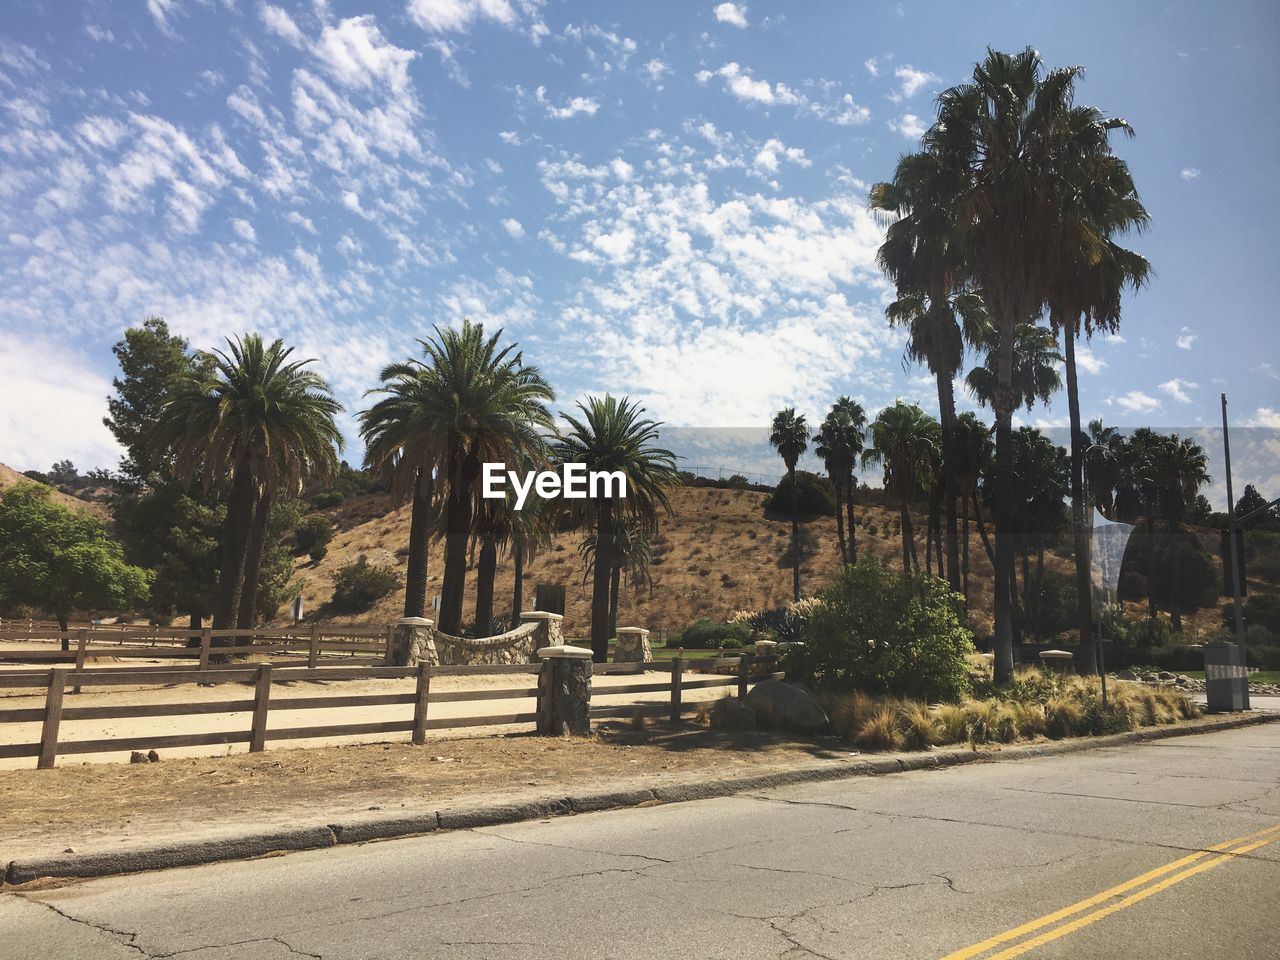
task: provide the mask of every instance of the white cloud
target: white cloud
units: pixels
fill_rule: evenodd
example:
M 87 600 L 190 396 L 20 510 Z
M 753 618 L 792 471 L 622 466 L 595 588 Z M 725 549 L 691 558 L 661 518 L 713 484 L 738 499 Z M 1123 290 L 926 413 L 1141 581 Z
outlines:
M 517 13 L 508 0 L 409 0 L 407 11 L 412 19 L 423 29 L 434 32 L 466 31 L 477 21 L 490 20 L 505 26 L 513 26 L 517 20 Z
M 17 469 L 45 469 L 54 462 L 68 457 L 83 469 L 99 466 L 114 468 L 122 451 L 101 420 L 107 414 L 106 401 L 112 390 L 109 378 L 96 374 L 86 358 L 77 354 L 66 340 L 55 341 L 16 332 L 0 331 L 0 461 Z
M 312 235 L 316 235 L 318 232 L 312 220 L 296 211 L 290 211 L 284 216 L 284 220 L 301 228 Z
M 502 219 L 502 226 L 509 236 L 515 239 L 520 239 L 526 234 L 523 225 L 517 220 L 513 218 Z
M 231 220 L 231 227 L 234 233 L 241 239 L 250 244 L 256 244 L 257 240 L 255 228 L 247 221 L 240 218 L 235 218 Z
M 655 58 L 645 63 L 644 68 L 645 72 L 648 76 L 650 81 L 656 83 L 660 81 L 664 75 L 670 72 L 671 68 L 667 63 L 659 59 Z
M 86 35 L 96 42 L 111 42 L 115 39 L 112 31 L 95 24 L 86 24 L 85 29 Z
M 1242 424 L 1247 427 L 1254 427 L 1280 430 L 1280 410 L 1264 406 L 1257 408 L 1255 415 Z
M 869 111 L 855 102 L 850 94 L 840 95 L 832 101 L 815 101 L 798 90 L 782 82 L 771 83 L 754 77 L 750 70 L 735 62 L 728 62 L 715 71 L 704 69 L 694 75 L 698 83 L 706 83 L 714 77 L 721 78 L 728 93 L 742 102 L 767 106 L 794 106 L 801 115 L 807 114 L 838 125 L 851 125 L 865 122 L 870 116 Z
M 1181 379 L 1174 378 L 1159 385 L 1159 389 L 1173 399 L 1181 403 L 1188 404 L 1192 402 L 1192 398 L 1187 393 L 1187 389 L 1199 389 L 1199 384 Z
M 1076 362 L 1078 367 L 1093 375 L 1098 375 L 1107 364 L 1105 360 L 1097 356 L 1086 346 L 1082 344 L 1077 346 L 1075 353 Z
M 1186 167 L 1181 170 L 1180 173 L 1181 178 L 1185 181 L 1191 181 L 1197 179 L 1201 176 L 1201 171 L 1195 167 Z
M 879 67 L 878 62 L 880 58 L 876 57 L 871 57 L 864 61 L 864 67 L 872 78 L 879 76 Z
M 888 122 L 889 128 L 899 133 L 908 139 L 917 140 L 926 132 L 926 128 L 915 114 L 903 114 L 900 118 Z
M 301 49 L 306 46 L 306 40 L 301 30 L 287 11 L 268 3 L 264 3 L 259 10 L 261 19 L 266 28 L 297 48 Z
M 1161 409 L 1160 401 L 1139 390 L 1133 390 L 1121 395 L 1109 398 L 1108 403 L 1112 403 L 1118 406 L 1127 413 L 1150 413 Z
M 753 162 L 756 167 L 769 173 L 775 173 L 779 168 L 781 158 L 802 167 L 807 167 L 811 165 L 811 161 L 806 158 L 805 151 L 801 148 L 787 147 L 782 141 L 775 138 L 766 142 L 757 153 Z
M 171 16 L 178 10 L 178 0 L 147 0 L 147 9 L 159 29 L 167 35 L 172 35 Z
M 1198 335 L 1192 333 L 1189 327 L 1183 325 L 1175 341 L 1176 346 L 1180 349 L 1185 350 L 1192 350 L 1195 342 L 1199 339 Z
M 745 5 L 729 2 L 723 2 L 714 8 L 714 14 L 717 21 L 731 25 L 740 29 L 745 29 L 748 25 Z
M 397 47 L 385 39 L 372 16 L 367 15 L 346 19 L 324 28 L 316 48 L 316 55 L 334 77 L 345 86 L 358 89 L 368 89 L 383 83 L 397 94 L 409 87 L 408 66 L 418 54 L 414 51 Z
M 599 110 L 599 102 L 593 98 L 578 96 L 572 97 L 560 105 L 555 104 L 547 97 L 545 87 L 539 85 L 534 92 L 534 99 L 544 107 L 548 116 L 557 119 L 568 119 L 581 114 L 592 116 Z
M 894 75 L 900 82 L 900 87 L 897 93 L 891 95 L 890 99 L 897 101 L 911 98 L 927 85 L 941 83 L 941 78 L 929 72 L 915 69 L 909 65 L 895 68 Z

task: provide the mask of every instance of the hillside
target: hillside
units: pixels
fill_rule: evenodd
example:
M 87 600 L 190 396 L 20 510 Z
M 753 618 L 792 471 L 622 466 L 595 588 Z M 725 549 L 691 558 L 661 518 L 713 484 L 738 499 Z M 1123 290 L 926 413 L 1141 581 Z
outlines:
M 77 498 L 50 487 L 50 500 L 67 508 L 91 515 L 103 520 L 109 519 L 109 510 L 103 503 L 88 501 Z M 19 472 L 0 462 L 0 493 L 19 483 L 31 483 L 35 482 Z
M 672 496 L 674 515 L 664 521 L 654 548 L 651 589 L 623 587 L 618 623 L 674 633 L 700 617 L 724 618 L 737 610 L 776 607 L 790 600 L 791 568 L 780 560 L 790 543 L 790 525 L 787 517 L 764 515 L 765 494 L 753 491 L 679 487 Z M 321 607 L 332 596 L 334 571 L 364 555 L 371 562 L 403 569 L 409 530 L 409 507 L 391 511 L 386 496 L 355 498 L 325 513 L 339 529 L 324 560 L 317 564 L 301 557 L 296 567 L 309 617 L 325 617 Z M 583 636 L 589 628 L 590 584 L 583 584 L 583 568 L 578 555 L 579 534 L 565 534 L 525 568 L 525 608 L 531 609 L 535 585 L 541 582 L 563 584 L 566 589 L 566 631 L 572 636 Z M 868 504 L 856 506 L 859 555 L 869 551 L 899 566 L 901 545 L 897 514 L 882 507 Z M 815 554 L 802 564 L 802 588 L 807 594 L 827 584 L 837 572 L 839 557 L 835 518 L 823 517 L 805 523 L 817 539 Z M 979 608 L 989 603 L 990 568 L 975 530 L 970 547 L 971 577 Z M 400 617 L 404 596 L 400 590 L 360 617 L 332 618 L 337 622 L 388 623 Z M 510 612 L 513 577 L 509 557 L 500 562 L 495 595 L 495 613 Z M 439 592 L 443 559 L 441 543 L 432 544 L 429 566 L 429 596 Z M 470 620 L 474 611 L 474 594 L 468 589 L 463 620 Z M 468 573 L 468 587 L 473 587 L 474 567 Z M 917 545 L 924 563 L 923 540 Z

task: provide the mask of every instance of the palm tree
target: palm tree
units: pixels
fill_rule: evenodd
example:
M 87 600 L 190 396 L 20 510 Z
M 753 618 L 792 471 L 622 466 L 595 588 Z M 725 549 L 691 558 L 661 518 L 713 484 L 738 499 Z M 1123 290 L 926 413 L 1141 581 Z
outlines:
M 792 528 L 791 549 L 793 561 L 793 600 L 800 600 L 800 573 L 801 553 L 799 545 L 798 490 L 796 479 L 796 469 L 799 459 L 808 448 L 809 430 L 804 415 L 797 415 L 794 408 L 786 408 L 775 415 L 771 425 L 770 443 L 784 460 L 791 491 L 791 524 Z
M 289 360 L 293 350 L 278 339 L 267 345 L 258 333 L 227 340 L 228 352 L 214 350 L 174 382 L 171 397 L 165 405 L 158 433 L 173 451 L 173 468 L 181 481 L 190 485 L 198 476 L 208 489 L 226 493 L 227 509 L 213 622 L 214 629 L 253 627 L 262 554 L 275 498 L 296 495 L 307 477 L 331 475 L 343 442 L 334 420 L 342 408 L 319 375 L 305 368 L 315 360 Z
M 982 518 L 978 494 L 979 479 L 989 473 L 994 451 L 991 439 L 991 429 L 970 410 L 957 415 L 954 449 L 956 453 L 956 483 L 962 511 L 962 588 L 967 604 L 970 596 L 969 585 L 969 505 L 974 507 L 977 526 L 989 560 L 994 567 L 994 556 Z
M 541 549 L 547 546 L 553 541 L 563 512 L 559 500 L 536 498 L 527 500 L 521 511 L 510 510 L 508 514 L 510 533 L 509 537 L 514 576 L 511 629 L 518 628 L 523 607 L 523 584 L 525 564 L 533 560 Z
M 996 425 L 995 495 L 997 568 L 1008 570 L 1012 555 L 1007 523 L 1012 477 L 1012 415 L 1017 405 L 1013 365 L 1016 328 L 1042 314 L 1062 252 L 1062 198 L 1068 195 L 1076 169 L 1071 165 L 1073 127 L 1069 120 L 1079 66 L 1045 72 L 1040 56 L 1029 48 L 1015 55 L 992 51 L 974 68 L 972 81 L 946 90 L 939 97 L 938 119 L 923 137 L 925 151 L 935 153 L 949 176 L 955 177 L 956 189 L 945 197 L 946 211 L 972 282 L 981 289 L 999 339 L 991 395 Z M 995 595 L 996 679 L 1003 682 L 1012 674 L 1011 596 L 1003 579 L 997 575 Z M 1105 239 L 1097 226 L 1084 218 L 1072 220 L 1073 248 L 1084 249 Z
M 908 576 L 918 572 L 919 565 L 914 544 L 914 533 L 910 510 L 919 495 L 931 483 L 930 468 L 933 460 L 940 455 L 941 435 L 939 423 L 916 405 L 906 404 L 899 400 L 893 406 L 882 409 L 870 427 L 871 445 L 863 454 L 863 465 L 877 463 L 883 465 L 884 489 L 890 501 L 897 504 L 900 512 L 904 574 Z
M 1024 406 L 1029 412 L 1037 401 L 1045 404 L 1061 386 L 1062 381 L 1057 369 L 1063 358 L 1057 353 L 1052 333 L 1048 329 L 1032 324 L 1023 324 L 1015 328 L 1012 362 L 1011 391 L 1016 401 L 1015 406 Z M 981 406 L 994 406 L 1001 350 L 999 336 L 994 329 L 989 328 L 976 345 L 985 352 L 982 363 L 969 372 L 964 382 Z
M 979 296 L 967 287 L 968 272 L 963 243 L 959 242 L 950 199 L 964 186 L 958 171 L 936 152 L 927 150 L 900 157 L 892 182 L 873 185 L 869 201 L 871 208 L 893 217 L 876 259 L 896 285 L 898 298 L 886 311 L 889 324 L 909 329 L 907 354 L 912 360 L 925 363 L 936 379 L 942 435 L 941 482 L 936 492 L 946 511 L 946 575 L 953 590 L 960 590 L 959 548 L 954 469 L 954 377 L 960 372 L 966 340 L 973 342 L 981 327 L 989 322 Z
M 616 638 L 621 581 L 624 572 L 630 584 L 651 583 L 649 572 L 652 555 L 649 531 L 641 520 L 635 517 L 624 515 L 618 519 L 614 529 L 614 546 L 612 567 L 610 571 L 609 604 L 609 637 Z M 596 558 L 597 536 L 594 531 L 585 535 L 580 545 L 579 552 L 584 564 L 584 583 L 594 576 Z
M 851 503 L 853 470 L 864 441 L 862 428 L 855 420 L 849 408 L 850 404 L 861 414 L 861 407 L 847 397 L 841 397 L 833 406 L 814 437 L 817 455 L 825 464 L 835 492 L 838 544 L 843 565 L 852 562 L 847 544 L 844 514 L 845 505 Z M 850 510 L 850 539 L 852 536 L 852 515 Z M 865 413 L 861 417 L 865 424 Z
M 848 418 L 848 424 L 841 428 L 843 440 L 849 451 L 848 469 L 843 485 L 846 515 L 846 532 L 848 540 L 848 563 L 857 563 L 856 522 L 853 507 L 853 494 L 857 487 L 856 469 L 866 441 L 867 417 L 862 405 L 848 396 L 840 396 L 833 405 L 832 412 Z
M 1122 466 L 1121 459 L 1125 443 L 1124 438 L 1117 428 L 1104 426 L 1102 420 L 1095 418 L 1089 422 L 1083 459 L 1084 465 L 1085 486 L 1089 496 L 1089 504 L 1109 517 L 1113 513 L 1117 488 L 1121 480 Z
M 627 398 L 605 395 L 578 402 L 578 415 L 563 414 L 568 429 L 552 444 L 553 455 L 562 463 L 582 463 L 588 471 L 621 472 L 625 478 L 625 498 L 607 498 L 602 488 L 597 496 L 566 502 L 573 518 L 593 529 L 595 540 L 591 625 L 591 645 L 596 662 L 606 661 L 610 636 L 609 609 L 618 526 L 627 517 L 647 531 L 656 530 L 660 514 L 672 512 L 666 489 L 679 483 L 675 454 L 657 445 L 660 423 L 644 417 L 644 408 Z
M 483 325 L 464 320 L 460 328 L 435 328 L 435 338 L 419 341 L 424 356 L 389 365 L 382 373 L 384 399 L 362 415 L 362 430 L 379 439 L 386 435 L 377 456 L 412 465 L 420 480 L 434 473 L 432 494 L 439 499 L 445 547 L 439 630 L 456 635 L 461 626 L 468 548 L 472 534 L 474 506 L 483 462 L 516 463 L 526 459 L 541 465 L 548 461 L 544 434 L 553 432 L 553 418 L 546 404 L 554 400 L 554 393 L 535 367 L 525 364 L 515 344 L 501 344 L 503 330 L 486 337 Z M 410 583 L 425 583 L 425 549 L 419 566 L 411 551 Z
M 1172 565 L 1170 589 L 1172 626 L 1178 633 L 1182 631 L 1180 592 L 1180 572 L 1183 534 L 1182 524 L 1201 487 L 1209 483 L 1211 479 L 1207 472 L 1208 459 L 1204 450 L 1191 439 L 1172 434 L 1156 447 L 1153 456 L 1153 467 L 1162 510 L 1169 529 L 1172 554 Z M 1153 590 L 1155 585 L 1149 585 L 1149 590 Z

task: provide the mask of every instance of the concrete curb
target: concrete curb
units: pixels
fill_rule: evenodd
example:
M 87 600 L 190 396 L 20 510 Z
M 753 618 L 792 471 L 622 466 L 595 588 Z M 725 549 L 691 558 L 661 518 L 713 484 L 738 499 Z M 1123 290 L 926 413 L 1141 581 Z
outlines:
M 411 815 L 383 816 L 373 815 L 341 823 L 267 831 L 172 844 L 138 846 L 105 852 L 38 857 L 7 862 L 3 875 L 3 885 L 17 885 L 48 878 L 82 879 L 254 858 L 272 854 L 423 835 L 437 831 L 500 825 L 569 814 L 707 799 L 800 784 L 950 767 L 977 762 L 1001 762 L 1060 755 L 1129 744 L 1214 732 L 1279 721 L 1280 713 L 1257 713 L 1213 719 L 1191 726 L 1150 727 L 1127 733 L 1034 744 L 1016 745 L 997 750 L 955 751 L 876 757 L 837 766 L 828 763 L 730 779 L 711 779 L 649 788 L 621 789 L 564 797 L 554 797 L 451 808 Z

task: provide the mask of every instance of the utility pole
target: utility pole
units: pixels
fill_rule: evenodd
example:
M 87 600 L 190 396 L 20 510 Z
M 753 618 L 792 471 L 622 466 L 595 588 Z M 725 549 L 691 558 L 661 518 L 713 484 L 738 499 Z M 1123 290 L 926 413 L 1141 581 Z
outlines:
M 1228 514 L 1228 547 L 1227 554 L 1230 565 L 1236 640 L 1240 649 L 1241 661 L 1246 672 L 1243 705 L 1245 711 L 1250 709 L 1248 682 L 1247 654 L 1242 601 L 1241 572 L 1236 544 L 1237 532 L 1237 520 L 1235 516 L 1230 457 L 1226 393 L 1221 393 L 1221 400 Z

